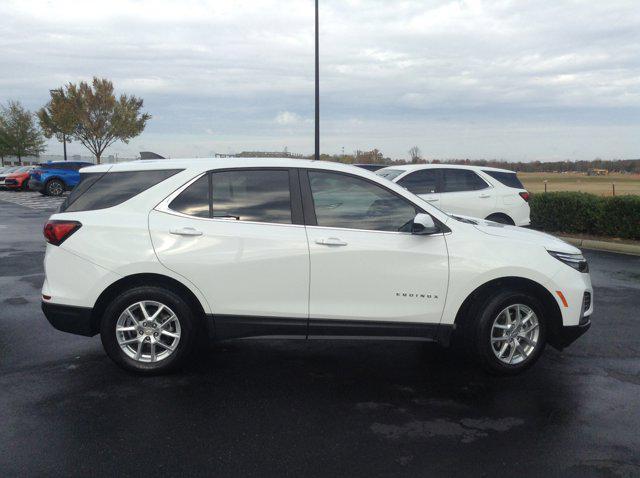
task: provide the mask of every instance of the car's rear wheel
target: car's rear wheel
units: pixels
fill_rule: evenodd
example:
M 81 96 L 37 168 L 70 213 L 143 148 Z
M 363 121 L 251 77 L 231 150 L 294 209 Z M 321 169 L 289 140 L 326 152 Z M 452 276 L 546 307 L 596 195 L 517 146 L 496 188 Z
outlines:
M 515 225 L 515 222 L 508 216 L 505 214 L 497 213 L 489 216 L 485 219 L 487 220 L 507 225 Z
M 527 292 L 511 291 L 502 291 L 488 298 L 479 311 L 474 324 L 474 331 L 472 338 L 476 354 L 484 368 L 490 372 L 502 375 L 511 375 L 519 373 L 531 366 L 540 356 L 546 344 L 546 322 L 544 312 L 544 308 L 535 296 Z
M 53 196 L 61 196 L 64 192 L 65 188 L 62 182 L 54 179 L 47 182 L 44 189 L 46 195 Z
M 195 317 L 189 305 L 178 295 L 164 288 L 153 286 L 139 286 L 121 293 L 108 306 L 102 319 L 100 332 L 103 345 L 109 357 L 126 370 L 147 374 L 156 374 L 170 371 L 182 366 L 195 347 Z

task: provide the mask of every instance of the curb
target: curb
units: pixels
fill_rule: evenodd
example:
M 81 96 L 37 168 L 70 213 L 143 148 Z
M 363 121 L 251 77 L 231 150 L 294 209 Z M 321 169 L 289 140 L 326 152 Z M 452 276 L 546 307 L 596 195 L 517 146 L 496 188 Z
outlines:
M 566 236 L 559 236 L 559 238 L 577 247 L 587 249 L 605 251 L 640 256 L 640 244 L 630 244 L 615 242 L 603 241 L 570 237 Z

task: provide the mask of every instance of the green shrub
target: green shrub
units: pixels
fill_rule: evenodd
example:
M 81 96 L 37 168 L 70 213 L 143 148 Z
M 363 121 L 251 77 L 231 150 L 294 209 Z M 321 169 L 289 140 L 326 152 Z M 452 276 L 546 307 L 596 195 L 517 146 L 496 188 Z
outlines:
M 630 239 L 640 239 L 640 196 L 629 195 L 612 197 L 602 197 L 586 193 L 572 192 L 555 192 L 533 194 L 530 202 L 532 228 L 555 232 L 577 233 L 608 236 Z

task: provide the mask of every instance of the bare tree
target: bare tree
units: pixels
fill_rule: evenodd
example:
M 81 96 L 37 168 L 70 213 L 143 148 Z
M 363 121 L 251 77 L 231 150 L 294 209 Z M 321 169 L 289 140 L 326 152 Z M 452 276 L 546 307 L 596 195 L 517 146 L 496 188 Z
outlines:
M 419 147 L 417 146 L 413 146 L 409 151 L 410 158 L 412 163 L 417 163 L 422 159 L 421 155 L 421 151 Z

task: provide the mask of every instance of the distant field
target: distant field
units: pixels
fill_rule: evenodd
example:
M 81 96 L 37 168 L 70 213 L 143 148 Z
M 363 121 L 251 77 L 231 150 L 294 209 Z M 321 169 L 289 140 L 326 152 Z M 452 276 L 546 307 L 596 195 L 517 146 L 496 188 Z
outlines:
M 544 181 L 547 181 L 547 192 L 564 191 L 575 191 L 586 192 L 599 195 L 611 196 L 613 192 L 613 184 L 615 184 L 615 195 L 629 194 L 640 195 L 640 175 L 611 174 L 607 176 L 587 176 L 586 174 L 558 173 L 527 173 L 521 172 L 517 174 L 528 191 L 535 192 L 545 192 L 545 186 Z

